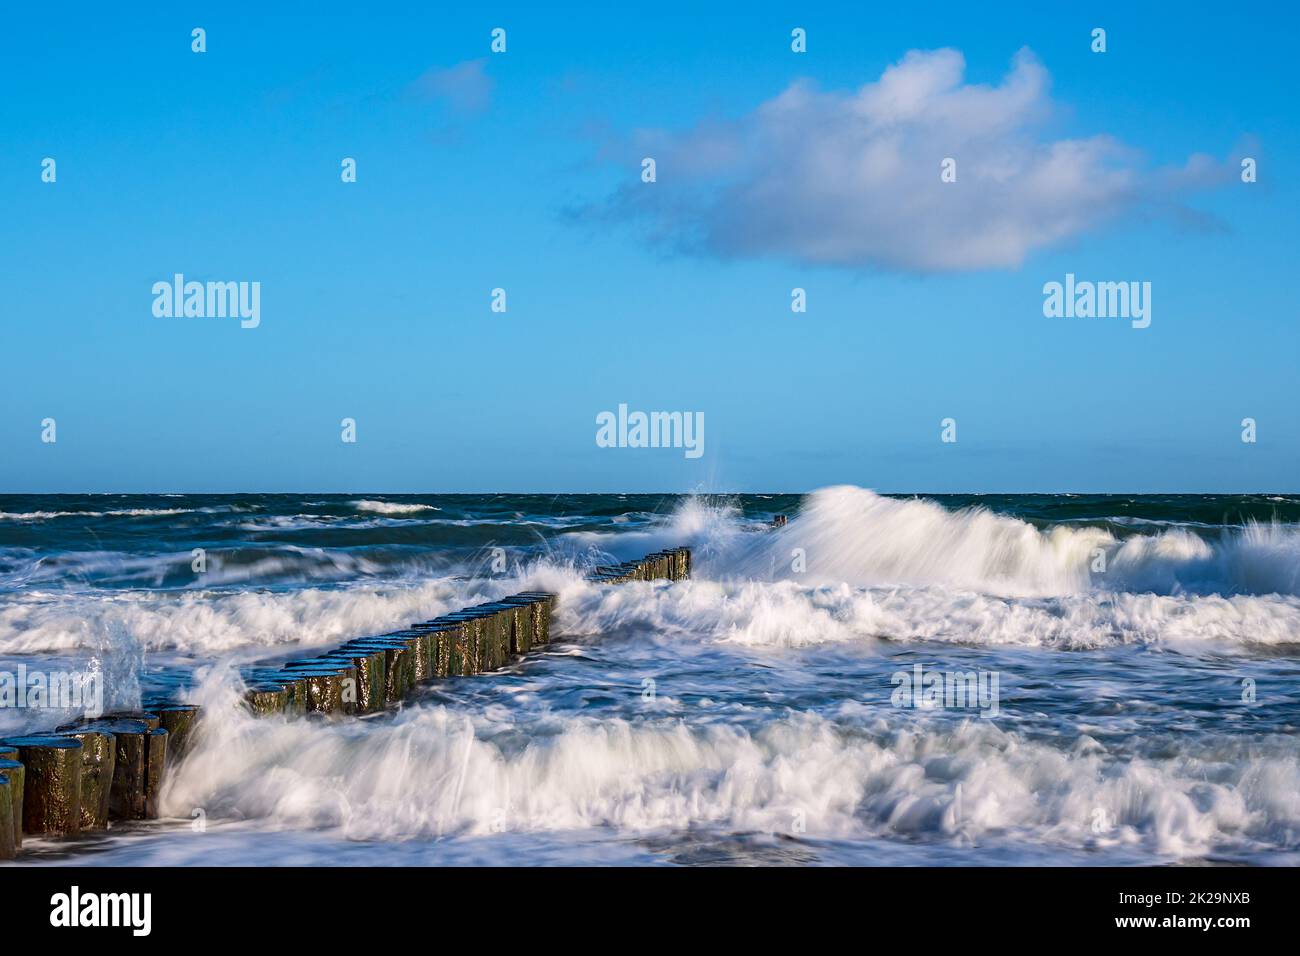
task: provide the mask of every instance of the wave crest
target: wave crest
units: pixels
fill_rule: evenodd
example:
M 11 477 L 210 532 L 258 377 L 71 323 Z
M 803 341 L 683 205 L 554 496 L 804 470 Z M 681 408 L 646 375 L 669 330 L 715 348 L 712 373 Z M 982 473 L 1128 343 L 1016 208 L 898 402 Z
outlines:
M 714 570 L 723 577 L 759 579 L 787 578 L 817 584 L 948 586 L 1013 597 L 1064 595 L 1094 590 L 1186 594 L 1300 594 L 1300 529 L 1290 525 L 1250 523 L 1208 539 L 1182 527 L 1119 539 L 1103 528 L 1058 525 L 1042 530 L 1023 520 L 975 507 L 952 512 L 928 500 L 885 498 L 863 488 L 840 486 L 814 492 L 786 527 L 766 537 L 758 547 L 734 541 L 723 547 Z

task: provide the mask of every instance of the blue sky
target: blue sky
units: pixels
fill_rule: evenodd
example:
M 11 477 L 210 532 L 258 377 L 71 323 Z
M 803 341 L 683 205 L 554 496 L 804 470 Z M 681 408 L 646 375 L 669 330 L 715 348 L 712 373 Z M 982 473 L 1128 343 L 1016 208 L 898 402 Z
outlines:
M 399 15 L 323 3 L 290 15 L 237 3 L 60 13 L 10 7 L 0 30 L 3 327 L 0 331 L 0 492 L 339 491 L 800 491 L 843 481 L 887 491 L 1296 491 L 1300 466 L 1296 301 L 1297 141 L 1293 91 L 1296 14 L 1188 3 L 1169 10 L 1018 4 L 858 10 L 767 4 L 702 16 L 683 3 L 614 11 L 573 4 L 549 13 L 522 5 L 458 12 L 417 4 Z M 1152 283 L 1152 323 L 1043 317 L 1043 285 L 1070 272 L 1082 279 Z M 261 326 L 214 318 L 155 318 L 151 286 L 181 271 L 188 279 L 261 282 Z M 703 412 L 706 451 L 597 447 L 595 416 L 618 407 Z M 940 186 L 938 162 L 950 142 L 958 157 L 958 183 Z M 655 154 L 658 182 L 641 184 L 639 156 Z M 1240 156 L 1258 159 L 1259 182 L 1239 182 Z M 898 107 L 884 74 L 921 99 Z M 358 182 L 340 182 L 341 158 L 357 159 Z M 790 312 L 791 288 L 807 289 L 808 312 Z M 807 53 L 790 52 L 791 28 L 807 29 Z M 493 27 L 507 30 L 507 52 L 488 51 Z M 941 419 L 957 420 L 957 443 L 940 442 Z M 1107 52 L 1091 53 L 1091 29 L 1107 29 Z M 207 53 L 191 53 L 192 28 L 207 30 Z M 489 310 L 494 287 L 507 289 L 508 312 Z M 1242 418 L 1257 420 L 1258 442 L 1241 442 Z M 57 182 L 41 182 L 42 158 L 57 160 Z M 344 417 L 357 420 L 357 442 L 339 440 Z M 57 443 L 41 442 L 41 421 L 57 420 Z M 913 52 L 912 73 L 888 73 Z M 895 123 L 878 111 L 914 110 Z

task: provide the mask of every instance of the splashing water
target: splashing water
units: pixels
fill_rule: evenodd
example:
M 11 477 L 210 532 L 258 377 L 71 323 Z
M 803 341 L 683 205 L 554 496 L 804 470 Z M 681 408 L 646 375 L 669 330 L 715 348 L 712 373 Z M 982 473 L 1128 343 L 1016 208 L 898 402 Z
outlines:
M 642 496 L 205 498 L 158 501 L 0 500 L 0 512 L 50 517 L 0 520 L 0 667 L 18 658 L 84 667 L 93 657 L 128 696 L 184 674 L 207 716 L 189 758 L 171 774 L 164 801 L 171 824 L 114 833 L 94 862 L 290 863 L 567 862 L 1142 863 L 1188 861 L 1300 863 L 1300 759 L 1293 744 L 1300 717 L 1300 499 L 1018 496 L 923 500 L 839 486 L 808 495 L 719 499 Z M 239 710 L 239 664 L 276 660 L 529 587 L 559 592 L 554 644 L 494 675 L 429 684 L 401 711 L 350 722 L 256 720 Z M 1000 697 L 995 719 L 944 698 L 931 708 L 899 705 L 899 677 L 917 669 L 942 675 L 996 673 Z M 585 582 L 584 569 L 679 543 L 695 549 L 693 581 L 604 587 Z M 192 541 L 206 542 L 219 574 L 209 581 L 182 574 Z M 485 556 L 496 546 L 511 554 L 507 573 L 492 574 Z M 203 840 L 191 839 L 195 809 L 208 821 Z M 769 528 L 773 513 L 791 515 L 784 529 Z

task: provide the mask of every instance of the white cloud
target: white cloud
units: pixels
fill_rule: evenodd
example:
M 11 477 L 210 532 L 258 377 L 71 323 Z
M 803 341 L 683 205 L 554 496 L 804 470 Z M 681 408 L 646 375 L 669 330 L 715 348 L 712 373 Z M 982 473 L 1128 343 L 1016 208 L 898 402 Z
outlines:
M 727 257 L 774 256 L 809 263 L 928 272 L 1015 267 L 1033 252 L 1137 211 L 1177 212 L 1193 220 L 1177 199 L 1189 189 L 1226 179 L 1228 166 L 1198 155 L 1178 170 L 1146 171 L 1137 153 L 1108 136 L 1055 140 L 1037 135 L 1054 111 L 1047 71 L 1027 49 L 1020 52 L 998 86 L 964 83 L 965 61 L 960 51 L 913 51 L 859 90 L 823 92 L 801 80 L 739 120 L 701 124 L 685 132 L 641 131 L 620 154 L 635 169 L 644 155 L 656 158 L 658 182 L 630 184 L 584 213 L 591 217 L 634 220 L 644 225 L 650 239 L 685 251 Z M 940 164 L 948 156 L 957 161 L 957 182 L 941 183 Z
M 410 92 L 423 97 L 444 100 L 456 110 L 466 113 L 480 112 L 489 106 L 494 83 L 492 79 L 486 72 L 486 57 L 462 62 L 448 68 L 434 68 L 424 73 L 411 84 Z

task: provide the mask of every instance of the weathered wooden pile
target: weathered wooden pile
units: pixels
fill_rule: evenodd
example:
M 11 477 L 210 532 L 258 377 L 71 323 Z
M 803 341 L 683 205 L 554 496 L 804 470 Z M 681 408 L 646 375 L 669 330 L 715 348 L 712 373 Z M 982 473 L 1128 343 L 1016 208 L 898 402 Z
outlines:
M 178 759 L 186 750 L 199 708 L 190 704 L 160 703 L 146 711 L 109 714 L 63 727 L 53 733 L 13 737 L 0 740 L 0 859 L 11 859 L 22 846 L 24 835 L 66 836 L 108 827 L 109 822 L 157 818 L 158 799 L 168 761 Z
M 62 727 L 56 733 L 0 739 L 0 860 L 12 859 L 22 847 L 23 835 L 65 836 L 107 827 L 110 822 L 157 818 L 159 794 L 167 767 L 185 753 L 200 710 L 197 706 L 149 696 L 142 711 L 110 714 Z M 444 615 L 388 634 L 351 640 L 316 657 L 293 660 L 275 669 L 257 669 L 248 675 L 245 703 L 257 715 L 361 715 L 379 712 L 404 700 L 419 684 L 433 679 L 468 676 L 498 669 L 512 658 L 549 643 L 554 593 L 525 592 Z M 632 581 L 681 580 L 690 575 L 692 553 L 684 547 L 654 553 L 637 561 L 595 569 L 588 580 L 613 584 Z

